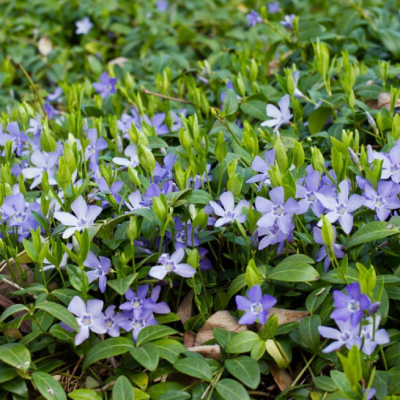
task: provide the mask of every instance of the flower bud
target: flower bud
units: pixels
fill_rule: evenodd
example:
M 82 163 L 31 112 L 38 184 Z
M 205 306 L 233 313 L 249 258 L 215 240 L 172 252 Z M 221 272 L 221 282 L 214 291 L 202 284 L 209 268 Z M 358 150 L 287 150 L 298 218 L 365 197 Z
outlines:
M 367 313 L 370 317 L 371 316 L 377 313 L 380 307 L 380 302 L 374 302 L 376 303 L 372 303 L 370 307 L 368 308 Z
M 259 235 L 258 230 L 256 230 L 253 235 L 252 239 L 251 240 L 251 245 L 252 251 L 257 251 L 259 244 Z
M 122 140 L 120 136 L 117 136 L 116 143 L 116 151 L 119 156 L 123 155 L 124 151 L 123 144 Z

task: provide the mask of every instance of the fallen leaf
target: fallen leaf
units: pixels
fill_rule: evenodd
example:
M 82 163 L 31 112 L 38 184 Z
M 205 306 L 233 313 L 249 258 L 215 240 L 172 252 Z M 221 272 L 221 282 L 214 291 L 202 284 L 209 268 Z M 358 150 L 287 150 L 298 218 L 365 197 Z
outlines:
M 269 369 L 277 385 L 282 392 L 291 386 L 293 382 L 293 379 L 292 379 L 287 371 L 283 369 L 279 369 L 275 363 L 273 362 L 268 362 Z
M 378 99 L 378 109 L 380 109 L 383 107 L 390 111 L 390 94 L 388 93 L 380 93 Z M 400 107 L 400 100 L 398 100 L 395 105 L 395 108 Z
M 45 37 L 42 37 L 38 42 L 38 49 L 40 53 L 44 56 L 47 56 L 52 50 L 52 44 L 49 38 Z
M 190 319 L 193 315 L 193 298 L 194 294 L 193 290 L 190 290 L 190 291 L 185 297 L 178 309 L 177 313 L 176 313 L 179 317 L 182 323 L 183 324 Z
M 217 345 L 213 345 L 197 346 L 188 348 L 188 351 L 194 352 L 200 354 L 204 357 L 206 358 L 210 358 L 214 359 L 218 361 L 221 361 L 221 353 L 220 346 L 216 344 Z
M 183 343 L 186 348 L 189 348 L 194 346 L 196 337 L 192 332 L 188 331 L 183 334 Z
M 271 308 L 269 312 L 270 316 L 274 314 L 278 317 L 278 325 L 284 324 L 290 322 L 299 322 L 310 314 L 309 313 L 308 311 L 298 311 L 286 309 L 275 308 Z
M 123 67 L 125 63 L 129 61 L 130 60 L 124 57 L 119 57 L 109 61 L 109 63 L 107 64 L 113 65 L 117 65 L 121 67 Z

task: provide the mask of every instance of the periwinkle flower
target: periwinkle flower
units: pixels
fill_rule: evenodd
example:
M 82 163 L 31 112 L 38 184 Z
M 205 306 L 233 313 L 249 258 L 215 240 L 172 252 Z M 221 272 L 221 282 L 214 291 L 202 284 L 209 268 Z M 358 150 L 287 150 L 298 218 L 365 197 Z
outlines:
M 400 193 L 400 189 L 399 185 L 394 183 L 390 181 L 380 181 L 375 191 L 370 184 L 365 184 L 363 196 L 366 200 L 364 204 L 367 208 L 371 209 L 376 211 L 377 216 L 379 220 L 383 221 L 387 219 L 391 211 L 392 210 L 400 208 L 400 201 L 398 198 L 398 194 Z
M 380 324 L 381 317 L 378 314 L 375 318 L 369 317 L 364 320 L 366 324 L 362 324 L 361 331 L 361 336 L 363 340 L 363 345 L 361 350 L 367 355 L 371 355 L 374 351 L 377 345 L 381 345 L 389 343 L 390 341 L 389 335 L 385 329 L 378 329 Z
M 62 88 L 58 86 L 55 90 L 54 93 L 50 93 L 47 97 L 46 100 L 49 101 L 57 101 L 55 100 L 59 99 L 63 92 L 63 90 Z
M 92 128 L 88 130 L 87 137 L 89 139 L 89 143 L 85 150 L 85 156 L 86 160 L 89 160 L 89 158 L 94 157 L 98 157 L 98 156 L 100 152 L 108 147 L 108 145 L 106 141 L 103 137 L 98 137 L 96 128 Z
M 227 90 L 231 90 L 235 91 L 235 88 L 231 80 L 229 79 L 227 82 L 226 87 L 226 91 L 223 91 L 220 96 L 221 101 L 224 102 Z M 236 97 L 237 97 L 240 101 L 241 97 L 237 95 Z
M 154 309 L 154 313 L 161 314 L 167 314 L 172 311 L 170 309 L 166 302 L 156 302 L 158 301 L 161 290 L 161 286 L 157 286 L 153 287 L 151 294 L 151 298 L 155 305 Z
M 32 133 L 33 137 L 33 141 L 34 142 L 30 141 L 35 150 L 40 148 L 40 136 L 42 132 L 43 128 L 40 118 L 40 115 L 37 115 L 36 119 L 30 118 L 29 125 L 30 127 L 25 131 L 28 133 Z
M 99 280 L 99 288 L 102 293 L 104 293 L 106 289 L 107 274 L 109 273 L 110 269 L 110 259 L 101 256 L 100 255 L 98 259 L 90 250 L 84 264 L 84 266 L 92 270 L 87 272 L 86 273 L 88 277 L 89 283 L 91 283 L 97 279 Z
M 258 13 L 253 10 L 251 10 L 251 11 L 246 17 L 248 21 L 248 26 L 254 26 L 259 23 L 263 22 L 263 20 L 259 15 Z
M 269 171 L 272 165 L 274 167 L 275 157 L 275 150 L 273 149 L 265 152 L 265 160 L 259 156 L 255 157 L 252 163 L 252 169 L 259 173 L 246 181 L 246 183 L 253 183 L 260 182 L 259 189 L 260 191 L 264 184 L 269 186 L 270 182 Z
M 240 318 L 239 323 L 243 325 L 249 325 L 253 324 L 257 320 L 260 324 L 265 324 L 267 320 L 269 311 L 276 303 L 278 301 L 273 297 L 267 294 L 263 295 L 260 285 L 255 285 L 247 291 L 246 296 L 248 297 L 237 295 L 235 299 L 237 306 L 239 310 L 246 311 L 244 315 Z
M 349 182 L 345 180 L 340 183 L 339 186 L 340 191 L 338 195 L 337 199 L 317 193 L 315 195 L 325 208 L 330 211 L 326 215 L 326 217 L 332 224 L 338 220 L 344 232 L 348 235 L 351 231 L 353 226 L 353 216 L 351 213 L 360 208 L 365 202 L 364 197 L 354 194 L 349 197 Z M 318 226 L 322 226 L 322 220 L 318 222 Z
M 146 299 L 149 289 L 149 285 L 147 284 L 138 287 L 137 292 L 130 289 L 129 288 L 125 294 L 125 297 L 128 301 L 124 303 L 120 306 L 120 309 L 126 311 L 133 311 L 134 315 L 138 316 L 141 311 L 150 309 L 153 312 L 156 306 L 155 302 L 150 298 Z
M 207 255 L 209 251 L 205 248 L 201 247 L 197 247 L 198 251 L 200 260 L 199 265 L 201 270 L 203 271 L 207 271 L 211 270 L 213 266 L 211 260 L 207 259 L 206 256 Z
M 330 264 L 330 259 L 328 256 L 328 248 L 325 243 L 322 237 L 322 231 L 320 228 L 314 227 L 313 231 L 315 243 L 323 245 L 318 251 L 314 259 L 318 262 L 324 260 L 324 271 L 327 271 Z M 344 252 L 345 248 L 343 245 L 339 245 L 334 243 L 333 247 L 333 251 L 337 259 L 338 258 L 344 258 L 345 254 Z M 336 227 L 333 226 L 334 238 L 334 242 L 336 242 Z
M 68 227 L 64 232 L 62 237 L 65 239 L 70 237 L 77 231 L 81 231 L 94 225 L 95 220 L 101 212 L 102 208 L 98 206 L 94 205 L 88 206 L 82 196 L 80 196 L 71 204 L 71 208 L 75 215 L 65 212 L 54 212 L 54 218 L 60 221 L 64 225 Z
M 381 179 L 390 179 L 396 183 L 400 183 L 400 143 L 396 143 L 396 145 L 386 154 L 375 151 L 374 152 L 369 144 L 368 148 L 368 161 L 372 163 L 375 159 L 379 160 L 383 160 Z
M 129 318 L 123 321 L 119 322 L 119 326 L 129 333 L 132 329 L 133 335 L 133 339 L 136 341 L 141 330 L 145 327 L 158 324 L 157 320 L 155 319 L 151 309 L 147 309 L 145 310 L 140 310 L 136 315 L 131 311 L 125 311 L 124 315 Z
M 267 5 L 268 11 L 271 14 L 275 14 L 281 11 L 281 9 L 279 3 L 275 1 Z
M 6 129 L 10 134 L 2 133 L 0 131 L 0 145 L 4 147 L 8 141 L 12 141 L 12 152 L 16 151 L 17 156 L 19 157 L 22 155 L 23 151 L 25 145 L 28 140 L 28 138 L 24 132 L 19 129 L 17 122 L 12 122 L 7 125 Z
M 274 133 L 284 124 L 289 124 L 291 119 L 293 115 L 290 112 L 290 107 L 289 109 L 290 101 L 290 95 L 285 95 L 279 100 L 278 104 L 279 108 L 272 104 L 268 104 L 266 108 L 266 113 L 268 117 L 273 118 L 263 122 L 262 121 L 261 126 L 274 127 Z
M 289 30 L 294 30 L 293 25 L 295 17 L 295 15 L 293 14 L 289 15 L 287 15 L 285 16 L 283 21 L 280 21 L 280 22 L 285 28 Z
M 372 400 L 374 397 L 376 393 L 376 389 L 375 389 L 371 387 L 371 388 L 368 389 L 368 392 L 366 396 L 366 400 Z M 367 389 L 363 389 L 363 394 L 364 396 Z
M 116 92 L 116 84 L 117 80 L 116 78 L 112 78 L 106 73 L 108 72 L 103 72 L 100 77 L 100 82 L 97 82 L 93 83 L 93 86 L 96 91 L 101 95 L 103 99 L 107 98 L 110 94 L 115 94 Z
M 181 248 L 175 251 L 172 255 L 166 254 L 162 254 L 158 261 L 160 265 L 155 266 L 150 269 L 149 274 L 152 277 L 160 280 L 164 279 L 167 274 L 174 273 L 185 278 L 190 278 L 194 276 L 197 271 L 187 263 L 180 263 L 183 258 L 185 254 L 184 250 Z
M 106 181 L 102 176 L 98 181 L 98 187 L 100 191 L 106 194 L 110 194 L 115 200 L 118 204 L 123 200 L 119 194 L 124 184 L 122 181 L 116 181 L 112 183 L 111 187 L 109 187 Z M 104 201 L 102 205 L 104 206 L 105 205 L 109 203 L 105 201 Z
M 162 0 L 158 0 L 156 3 L 156 9 L 161 12 L 166 12 L 168 8 L 170 2 Z
M 168 232 L 167 233 L 168 237 L 175 242 L 175 248 L 177 249 L 181 248 L 184 249 L 189 246 L 190 247 L 195 246 L 196 248 L 199 244 L 199 240 L 196 233 L 193 234 L 193 243 L 192 240 L 192 231 L 193 227 L 191 223 L 182 223 L 180 217 L 174 217 L 175 226 L 175 230 L 174 235 Z
M 107 334 L 112 337 L 119 337 L 120 335 L 120 324 L 125 322 L 129 320 L 128 319 L 123 313 L 115 313 L 115 310 L 116 306 L 114 305 L 110 305 L 104 312 L 105 317 L 104 318 L 105 323 L 107 330 Z
M 163 167 L 158 163 L 157 162 L 153 172 L 154 176 L 154 183 L 158 183 L 165 180 L 173 179 L 173 168 L 175 163 L 177 159 L 177 156 L 176 156 L 171 153 L 164 157 L 163 163 Z
M 250 203 L 246 200 L 241 200 L 235 208 L 233 192 L 228 191 L 221 194 L 220 198 L 223 208 L 218 204 L 214 201 L 210 201 L 210 204 L 214 211 L 214 213 L 220 217 L 215 223 L 215 226 L 218 227 L 228 224 L 233 223 L 235 220 L 239 223 L 245 223 L 247 215 L 243 213 L 243 209 L 248 208 Z
M 351 325 L 350 321 L 346 321 L 346 322 L 337 319 L 336 323 L 340 330 L 335 329 L 330 327 L 320 326 L 318 328 L 319 334 L 323 337 L 328 339 L 332 339 L 336 340 L 321 351 L 324 353 L 329 353 L 336 350 L 340 348 L 344 345 L 350 350 L 355 344 L 360 350 L 362 343 L 362 339 L 358 336 L 359 330 L 358 326 L 355 327 Z
M 87 17 L 84 18 L 84 19 L 75 22 L 76 28 L 77 28 L 75 32 L 78 35 L 84 35 L 88 34 L 93 27 L 93 25 L 89 18 Z
M 293 74 L 294 81 L 295 85 L 295 89 L 293 95 L 294 97 L 303 98 L 305 97 L 303 93 L 298 89 L 298 83 L 300 76 L 300 71 L 295 71 Z
M 343 322 L 350 321 L 352 327 L 356 327 L 360 322 L 364 314 L 364 311 L 368 310 L 371 304 L 370 300 L 366 294 L 361 294 L 360 284 L 356 282 L 346 286 L 347 295 L 339 291 L 333 291 L 334 302 L 336 309 L 332 312 L 331 316 L 336 322 L 341 321 Z
M 261 212 L 263 215 L 257 223 L 259 227 L 268 228 L 272 226 L 276 223 L 281 231 L 286 235 L 290 232 L 293 215 L 300 212 L 300 208 L 297 202 L 293 198 L 289 198 L 285 203 L 284 187 L 277 187 L 268 192 L 272 201 L 269 200 L 262 197 L 257 197 L 255 203 L 257 211 Z
M 259 243 L 258 249 L 261 250 L 272 245 L 279 244 L 278 249 L 277 248 L 278 254 L 282 250 L 284 243 L 286 240 L 290 241 L 293 237 L 292 232 L 296 224 L 291 223 L 288 234 L 283 233 L 280 229 L 278 224 L 274 223 L 271 227 L 259 227 L 256 232 L 258 232 L 258 237 L 264 236 Z
M 129 211 L 133 211 L 140 208 L 148 208 L 148 205 L 144 202 L 143 197 L 140 191 L 141 190 L 137 190 L 133 192 L 128 196 L 128 200 L 125 201 L 125 205 L 128 207 Z
M 44 109 L 46 114 L 48 118 L 48 119 L 52 119 L 56 117 L 56 116 L 60 114 L 60 112 L 56 110 L 53 106 L 46 102 L 44 106 Z
M 137 153 L 137 147 L 135 144 L 131 144 L 125 149 L 124 153 L 129 159 L 118 157 L 114 157 L 113 160 L 114 163 L 121 166 L 127 167 L 132 166 L 130 167 L 134 168 L 140 164 L 139 161 Z
M 68 311 L 75 315 L 79 328 L 79 333 L 75 337 L 75 345 L 77 346 L 90 337 L 90 331 L 100 334 L 105 334 L 107 331 L 107 327 L 105 321 L 105 316 L 102 311 L 103 307 L 103 301 L 99 300 L 88 300 L 86 305 L 84 301 L 76 295 L 71 301 L 68 307 Z M 73 331 L 70 327 L 61 321 L 60 326 L 69 331 Z

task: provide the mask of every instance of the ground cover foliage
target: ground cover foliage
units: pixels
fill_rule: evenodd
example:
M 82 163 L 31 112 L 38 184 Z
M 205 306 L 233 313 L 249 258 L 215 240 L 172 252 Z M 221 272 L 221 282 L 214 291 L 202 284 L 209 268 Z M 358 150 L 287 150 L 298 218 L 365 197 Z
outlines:
M 399 4 L 395 1 L 210 1 L 33 1 L 2 1 L 0 17 L 0 216 L 0 399 L 264 399 L 397 399 L 400 395 L 400 334 L 398 316 L 400 293 L 400 199 L 400 65 Z

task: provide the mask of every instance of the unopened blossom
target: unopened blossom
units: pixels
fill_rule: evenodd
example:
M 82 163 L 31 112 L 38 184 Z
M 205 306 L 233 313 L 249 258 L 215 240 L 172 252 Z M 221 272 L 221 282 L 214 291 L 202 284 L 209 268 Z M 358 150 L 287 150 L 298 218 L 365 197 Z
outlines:
M 253 324 L 257 320 L 260 324 L 265 324 L 267 320 L 269 311 L 276 303 L 278 301 L 273 297 L 267 294 L 263 295 L 260 285 L 255 285 L 247 291 L 246 297 L 238 295 L 236 297 L 236 303 L 239 310 L 246 311 L 244 315 L 239 319 L 239 324 L 245 325 L 249 325 Z
M 366 200 L 364 206 L 372 210 L 375 210 L 377 215 L 378 219 L 382 221 L 386 220 L 390 214 L 392 210 L 399 209 L 400 207 L 400 200 L 398 199 L 398 195 L 400 192 L 400 185 L 394 183 L 390 181 L 379 181 L 376 191 L 368 182 L 364 187 L 364 191 L 363 196 Z
M 77 346 L 90 337 L 90 331 L 100 334 L 105 334 L 107 331 L 107 327 L 105 321 L 105 316 L 102 311 L 103 307 L 103 301 L 99 300 L 88 300 L 86 305 L 84 301 L 76 295 L 71 301 L 68 307 L 68 311 L 75 315 L 79 328 L 79 333 L 75 337 L 75 345 Z M 60 326 L 69 331 L 73 331 L 68 325 L 61 321 Z
M 89 18 L 87 17 L 84 18 L 84 19 L 75 22 L 76 28 L 77 28 L 75 32 L 78 35 L 84 35 L 88 34 L 93 27 L 93 25 Z
M 335 192 L 328 186 L 322 186 L 321 188 L 319 184 L 320 178 L 319 172 L 313 170 L 307 174 L 303 181 L 304 185 L 297 184 L 296 198 L 303 198 L 299 201 L 299 205 L 302 213 L 307 212 L 310 206 L 315 216 L 320 217 L 323 213 L 324 207 L 315 194 L 318 193 L 331 197 L 335 197 Z
M 254 26 L 259 23 L 263 22 L 263 20 L 259 15 L 258 13 L 253 10 L 246 16 L 246 17 L 248 21 L 248 26 Z
M 155 302 L 150 298 L 146 298 L 149 291 L 149 285 L 147 284 L 138 287 L 137 292 L 130 289 L 129 288 L 125 294 L 125 297 L 128 301 L 124 303 L 120 306 L 120 309 L 126 311 L 133 311 L 134 315 L 138 316 L 140 311 L 150 309 L 151 309 L 153 312 L 156 306 Z
M 337 198 L 330 197 L 319 193 L 314 194 L 325 208 L 329 211 L 326 215 L 326 217 L 332 224 L 338 220 L 343 230 L 346 234 L 351 232 L 353 225 L 353 216 L 351 213 L 357 210 L 365 203 L 365 199 L 361 196 L 354 194 L 349 197 L 349 182 L 345 180 L 340 183 L 339 186 L 340 191 Z M 322 227 L 322 220 L 319 220 L 318 226 Z
M 233 192 L 228 191 L 221 194 L 220 199 L 222 207 L 214 201 L 210 201 L 210 204 L 213 209 L 215 214 L 221 217 L 216 221 L 215 226 L 218 227 L 228 224 L 233 223 L 235 220 L 239 223 L 244 223 L 246 220 L 246 215 L 243 210 L 249 207 L 249 202 L 246 200 L 242 200 L 235 206 Z
M 363 345 L 361 350 L 367 355 L 371 355 L 374 351 L 377 345 L 383 345 L 389 343 L 390 341 L 389 335 L 385 329 L 379 329 L 381 318 L 378 314 L 375 318 L 369 317 L 365 319 L 366 324 L 363 323 L 361 330 L 361 336 L 363 339 Z
M 270 180 L 269 173 L 271 166 L 274 166 L 275 158 L 275 150 L 273 149 L 265 152 L 265 160 L 259 156 L 256 156 L 253 161 L 251 166 L 253 170 L 260 173 L 245 181 L 248 183 L 253 183 L 260 182 L 259 189 L 260 191 L 263 185 L 270 185 Z
M 110 259 L 101 256 L 100 255 L 98 259 L 90 250 L 84 264 L 84 266 L 92 270 L 86 272 L 88 277 L 89 284 L 98 279 L 99 283 L 99 288 L 102 293 L 104 293 L 106 289 L 107 274 L 109 273 L 110 269 Z
M 108 147 L 108 145 L 106 141 L 103 137 L 98 137 L 97 130 L 96 128 L 92 128 L 88 130 L 87 137 L 89 139 L 89 143 L 86 148 L 85 151 L 85 156 L 86 160 L 89 160 L 89 158 L 94 157 L 98 157 L 100 152 Z
M 345 322 L 349 320 L 353 327 L 357 326 L 360 322 L 366 310 L 371 306 L 371 302 L 367 295 L 361 293 L 360 283 L 356 282 L 346 286 L 347 295 L 340 291 L 334 291 L 333 294 L 334 302 L 336 309 L 332 312 L 331 316 L 336 322 L 341 321 Z
M 349 320 L 345 322 L 338 320 L 336 322 L 340 330 L 335 329 L 330 327 L 320 326 L 318 327 L 318 331 L 321 336 L 328 339 L 334 339 L 334 341 L 324 349 L 321 351 L 324 353 L 330 353 L 339 349 L 344 345 L 350 350 L 354 345 L 361 349 L 362 339 L 358 336 L 359 330 L 358 326 L 355 327 L 351 325 Z
M 113 162 L 118 165 L 126 167 L 130 167 L 134 168 L 139 165 L 139 161 L 137 153 L 137 146 L 134 144 L 130 144 L 125 150 L 124 152 L 125 156 L 129 157 L 129 160 L 125 158 L 119 157 L 115 157 L 113 158 Z
M 280 21 L 280 22 L 285 28 L 289 30 L 294 30 L 293 25 L 295 17 L 295 15 L 293 14 L 289 15 L 287 15 L 285 16 L 283 21 Z
M 60 221 L 64 225 L 68 227 L 64 232 L 62 237 L 65 239 L 70 237 L 77 231 L 81 232 L 81 231 L 94 225 L 95 220 L 101 212 L 102 208 L 98 206 L 94 205 L 88 206 L 82 196 L 80 196 L 71 204 L 71 208 L 75 215 L 65 212 L 54 212 L 54 218 Z
M 157 325 L 158 323 L 153 314 L 152 309 L 143 310 L 143 308 L 140 312 L 135 315 L 132 311 L 124 311 L 124 315 L 129 318 L 123 321 L 119 322 L 119 326 L 129 333 L 132 329 L 133 335 L 133 339 L 136 341 L 141 330 L 148 326 Z
M 290 95 L 285 95 L 279 100 L 278 104 L 279 108 L 272 104 L 268 104 L 266 108 L 266 113 L 268 117 L 272 118 L 272 119 L 262 122 L 260 126 L 274 127 L 274 133 L 284 124 L 289 124 L 291 119 L 293 115 L 290 112 Z
M 293 215 L 300 213 L 300 208 L 298 204 L 294 199 L 290 198 L 285 202 L 284 187 L 277 187 L 268 192 L 271 200 L 261 197 L 257 197 L 255 203 L 257 211 L 261 212 L 263 215 L 257 223 L 259 227 L 268 228 L 272 226 L 276 223 L 284 234 L 288 234 L 291 226 Z
M 116 86 L 117 78 L 112 78 L 106 73 L 108 72 L 103 72 L 100 77 L 100 82 L 97 82 L 93 83 L 93 86 L 96 91 L 103 97 L 101 98 L 106 98 L 111 94 L 115 94 L 116 92 Z
M 294 97 L 303 98 L 305 97 L 303 93 L 298 89 L 298 83 L 300 75 L 300 71 L 295 71 L 293 74 L 294 81 L 295 85 L 295 89 L 293 95 Z
M 324 260 L 324 271 L 327 271 L 330 264 L 330 259 L 328 256 L 328 247 L 325 243 L 322 237 L 322 231 L 320 228 L 314 227 L 313 231 L 315 243 L 323 245 L 324 246 L 320 247 L 315 257 L 315 261 L 319 262 Z M 333 247 L 333 251 L 337 259 L 344 258 L 346 253 L 344 252 L 345 248 L 343 245 L 336 244 L 336 227 L 333 226 L 334 237 L 333 240 L 334 242 Z
M 123 313 L 115 313 L 115 310 L 116 306 L 114 305 L 110 305 L 104 312 L 104 319 L 107 330 L 107 334 L 112 337 L 119 337 L 120 335 L 120 324 L 129 320 L 128 319 Z
M 155 266 L 150 269 L 149 274 L 152 277 L 160 280 L 164 279 L 167 274 L 174 273 L 178 275 L 186 278 L 190 278 L 194 276 L 197 271 L 187 263 L 181 263 L 181 262 L 185 255 L 185 251 L 181 248 L 176 250 L 172 255 L 166 254 L 162 254 L 158 261 L 160 265 Z

